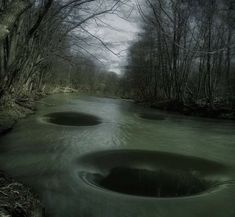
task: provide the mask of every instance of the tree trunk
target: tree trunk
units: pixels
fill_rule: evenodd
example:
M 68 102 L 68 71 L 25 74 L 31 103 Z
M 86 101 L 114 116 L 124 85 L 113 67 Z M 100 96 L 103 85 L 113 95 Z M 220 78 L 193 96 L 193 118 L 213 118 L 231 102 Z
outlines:
M 0 42 L 2 42 L 7 37 L 15 23 L 21 14 L 27 9 L 31 6 L 30 1 L 26 0 L 15 0 L 10 3 L 0 16 Z

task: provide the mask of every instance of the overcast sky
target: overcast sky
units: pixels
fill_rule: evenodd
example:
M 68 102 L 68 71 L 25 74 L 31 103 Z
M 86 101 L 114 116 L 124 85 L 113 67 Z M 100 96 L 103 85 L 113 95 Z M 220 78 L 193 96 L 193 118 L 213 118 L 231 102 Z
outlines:
M 89 51 L 99 59 L 105 65 L 108 70 L 113 71 L 119 74 L 122 72 L 122 67 L 126 64 L 126 60 L 128 52 L 128 49 L 130 45 L 136 38 L 140 30 L 139 24 L 140 18 L 136 7 L 135 0 L 130 0 L 126 6 L 121 9 L 123 14 L 119 15 L 123 17 L 128 17 L 128 20 L 121 18 L 117 15 L 113 14 L 107 14 L 103 16 L 99 17 L 101 19 L 91 23 L 85 28 L 93 34 L 100 38 L 113 52 L 120 55 L 115 55 L 103 46 L 98 40 L 94 40 L 93 46 L 89 47 Z

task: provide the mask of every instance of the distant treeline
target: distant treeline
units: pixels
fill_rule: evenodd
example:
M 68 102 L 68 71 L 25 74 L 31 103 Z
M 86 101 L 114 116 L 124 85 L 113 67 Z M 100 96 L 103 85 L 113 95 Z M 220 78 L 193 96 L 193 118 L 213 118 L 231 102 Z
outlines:
M 140 15 L 142 16 L 142 31 L 139 35 L 138 39 L 132 45 L 129 51 L 129 58 L 124 80 L 124 87 L 128 95 L 139 101 L 146 101 L 155 103 L 166 102 L 172 102 L 179 105 L 194 105 L 204 106 L 212 109 L 219 105 L 225 106 L 229 108 L 234 108 L 235 104 L 235 39 L 234 35 L 235 25 L 235 2 L 231 0 L 143 0 L 144 3 L 138 5 Z
M 114 97 L 121 96 L 122 92 L 121 81 L 121 77 L 115 73 L 110 71 L 105 70 L 105 68 L 101 65 L 93 60 L 89 57 L 79 56 L 69 58 L 72 63 L 68 63 L 67 60 L 53 60 L 55 61 L 48 76 L 45 86 L 54 87 L 60 86 L 61 87 L 70 87 L 76 90 L 81 93 L 92 95 L 101 96 Z

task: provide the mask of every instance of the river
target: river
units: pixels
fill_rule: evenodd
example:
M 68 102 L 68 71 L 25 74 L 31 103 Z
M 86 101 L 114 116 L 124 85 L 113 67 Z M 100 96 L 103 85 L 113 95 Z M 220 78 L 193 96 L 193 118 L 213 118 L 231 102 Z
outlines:
M 175 114 L 171 114 L 138 106 L 131 102 L 121 100 L 83 96 L 78 96 L 74 94 L 59 94 L 46 97 L 39 103 L 37 112 L 29 117 L 18 122 L 16 126 L 11 132 L 0 139 L 0 169 L 5 170 L 18 180 L 28 185 L 37 192 L 46 208 L 46 214 L 50 217 L 200 217 L 235 217 L 235 211 L 235 126 L 235 122 L 189 117 Z M 204 159 L 219 165 L 224 171 L 213 174 L 213 179 L 219 178 L 220 185 L 218 189 L 194 196 L 174 198 L 160 198 L 135 196 L 102 189 L 82 182 L 79 171 L 89 168 L 97 168 L 104 157 L 96 157 L 97 161 L 93 161 L 94 167 L 87 166 L 88 162 L 79 160 L 84 156 L 91 156 L 97 153 L 112 153 L 114 158 L 106 159 L 105 164 L 115 165 L 115 156 L 121 156 L 121 150 L 142 150 L 145 157 L 141 158 L 142 164 L 152 158 L 148 153 L 156 153 L 156 158 L 170 152 L 168 157 L 163 158 L 162 163 L 168 159 L 168 165 L 171 160 L 171 154 L 175 155 L 172 167 L 181 156 L 196 159 Z M 102 123 L 91 126 L 75 126 L 59 125 L 47 122 L 45 115 L 56 112 L 80 112 L 97 116 Z M 144 119 L 139 116 L 144 113 L 158 115 L 162 118 L 155 120 Z M 185 167 L 188 161 L 184 160 L 181 165 Z

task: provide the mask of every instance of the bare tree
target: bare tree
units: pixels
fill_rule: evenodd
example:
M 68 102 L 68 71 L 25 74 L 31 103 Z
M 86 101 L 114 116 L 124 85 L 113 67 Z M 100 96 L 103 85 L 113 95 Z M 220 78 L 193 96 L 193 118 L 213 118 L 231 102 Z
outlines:
M 231 81 L 234 75 L 234 66 L 233 62 L 234 58 L 234 20 L 232 14 L 234 5 L 233 1 L 207 0 L 208 1 L 159 0 L 155 1 L 151 0 L 145 0 L 144 3 L 136 3 L 143 21 L 143 31 L 145 32 L 133 46 L 130 50 L 130 59 L 127 73 L 130 80 L 136 81 L 132 83 L 137 96 L 139 96 L 136 85 L 136 83 L 142 83 L 145 88 L 150 88 L 143 98 L 152 102 L 167 101 L 176 107 L 182 108 L 187 104 L 197 104 L 200 106 L 205 106 L 213 110 L 218 103 L 231 105 L 232 95 L 234 95 L 234 89 Z M 152 57 L 150 62 L 141 62 L 136 59 L 135 55 L 143 55 Z M 137 51 L 138 45 L 146 40 L 151 41 L 151 48 L 142 47 L 141 51 Z M 146 78 L 151 80 L 147 86 L 143 83 Z M 140 86 L 139 91 L 144 90 Z M 152 70 L 145 70 L 152 67 Z M 151 38 L 147 37 L 152 34 Z

